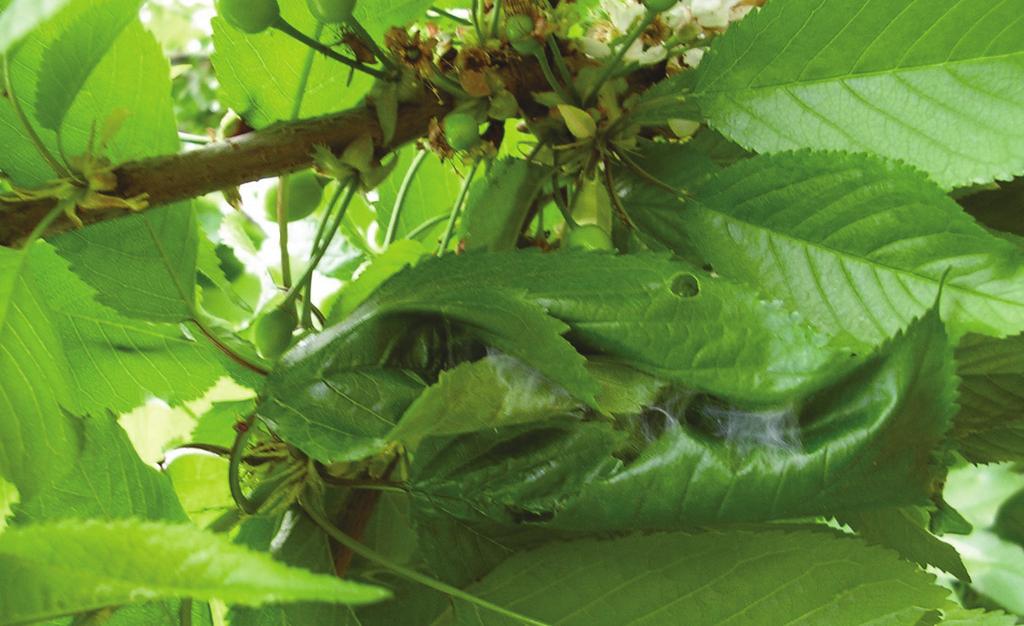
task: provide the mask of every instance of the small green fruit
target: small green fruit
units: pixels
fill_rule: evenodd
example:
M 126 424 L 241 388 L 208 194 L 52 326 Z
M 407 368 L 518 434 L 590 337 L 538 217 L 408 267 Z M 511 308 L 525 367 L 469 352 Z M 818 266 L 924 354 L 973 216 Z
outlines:
M 515 15 L 508 18 L 506 26 L 506 35 L 510 43 L 515 50 L 522 54 L 535 54 L 541 51 L 541 45 L 534 36 L 535 22 L 529 15 Z
M 479 125 L 474 116 L 467 112 L 455 111 L 445 116 L 443 123 L 446 139 L 450 146 L 457 151 L 464 151 L 476 146 L 480 139 L 479 132 Z
M 313 16 L 317 18 L 320 22 L 329 24 L 347 22 L 351 19 L 356 2 L 356 0 L 307 0 L 308 7 Z
M 315 173 L 311 170 L 305 170 L 287 177 L 288 184 L 287 205 L 287 221 L 291 222 L 305 218 L 314 212 L 320 204 L 323 196 L 323 189 Z M 274 185 L 267 193 L 264 200 L 265 215 L 268 221 L 277 222 L 277 208 L 278 186 Z
M 280 10 L 277 0 L 217 0 L 216 4 L 217 12 L 230 24 L 237 29 L 250 34 L 255 34 L 265 31 L 280 20 Z
M 600 227 L 594 224 L 579 226 L 571 230 L 567 236 L 566 243 L 570 249 L 591 251 L 602 250 L 612 250 L 614 246 L 610 236 Z
M 535 26 L 533 19 L 527 15 L 514 15 L 509 17 L 506 26 L 506 34 L 509 41 L 516 41 L 532 36 Z
M 672 8 L 679 0 L 645 0 L 644 3 L 648 10 L 652 12 L 658 13 L 666 11 Z
M 298 317 L 293 300 L 270 310 L 257 319 L 253 328 L 253 342 L 260 355 L 269 360 L 277 360 L 288 348 L 291 344 L 294 331 L 298 325 Z

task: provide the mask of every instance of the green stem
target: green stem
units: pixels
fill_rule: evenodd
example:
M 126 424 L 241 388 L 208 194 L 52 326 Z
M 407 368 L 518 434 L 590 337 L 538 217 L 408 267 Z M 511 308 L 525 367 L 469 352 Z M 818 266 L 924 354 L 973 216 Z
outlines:
M 558 182 L 558 176 L 557 169 L 553 175 L 553 199 L 556 205 L 563 217 L 566 223 L 571 229 L 578 227 L 578 224 L 572 216 L 571 212 L 566 204 L 561 192 L 561 186 Z
M 326 250 L 326 246 L 322 245 L 323 238 L 327 230 L 331 215 L 346 189 L 346 185 L 340 183 L 335 191 L 320 222 L 317 232 L 314 238 L 314 243 L 310 258 L 310 263 L 319 262 L 314 260 L 317 251 L 323 248 Z M 312 320 L 312 272 L 306 272 L 307 276 L 304 283 L 305 295 L 302 307 L 302 319 L 304 324 L 309 324 Z
M 611 163 L 606 157 L 603 162 L 603 173 L 606 190 L 618 215 L 625 225 L 634 230 L 638 230 L 634 222 L 633 222 L 621 201 L 614 184 L 614 180 L 612 174 Z
M 319 248 L 315 250 L 311 256 L 309 264 L 303 274 L 293 287 L 286 294 L 282 303 L 285 304 L 296 299 L 303 284 L 310 279 L 315 269 L 322 259 L 339 228 L 341 223 L 354 196 L 358 186 L 354 180 L 350 180 L 344 187 L 345 191 L 344 198 L 341 202 L 333 221 L 326 232 Z M 339 197 L 341 193 L 336 193 L 335 198 Z
M 27 248 L 34 243 L 59 216 L 69 210 L 74 210 L 76 206 L 75 200 L 69 199 L 64 199 L 59 201 L 57 205 L 49 211 L 45 217 L 36 225 L 22 245 L 23 248 Z
M 238 508 L 247 514 L 252 515 L 258 511 L 259 504 L 248 498 L 242 491 L 240 482 L 239 467 L 248 440 L 251 436 L 255 426 L 256 416 L 254 412 L 248 416 L 244 422 L 244 428 L 237 432 L 231 451 L 228 470 L 228 478 L 230 493 Z
M 282 279 L 282 285 L 286 290 L 292 287 L 291 267 L 288 241 L 289 237 L 287 213 L 288 191 L 288 176 L 286 175 L 278 178 L 278 187 L 276 215 L 279 237 L 279 250 Z M 312 65 L 315 58 L 315 49 L 311 48 L 307 54 L 300 74 L 291 114 L 291 121 L 298 119 L 311 72 Z M 314 39 L 318 44 L 323 28 L 323 23 L 318 23 L 314 35 Z
M 281 284 L 287 289 L 291 287 L 291 277 L 290 256 L 288 252 L 288 231 L 286 206 L 283 206 L 282 199 L 286 194 L 287 177 L 280 177 L 279 182 L 277 216 L 279 233 L 281 261 L 283 279 Z M 312 66 L 315 59 L 316 50 L 311 47 L 306 56 L 299 78 L 296 94 L 293 100 L 293 107 L 291 113 L 291 121 L 297 120 L 301 114 L 301 109 L 311 73 Z M 325 24 L 318 22 L 312 38 L 319 43 Z M 304 303 L 303 316 L 303 324 L 307 324 L 306 320 L 310 317 L 307 309 L 309 293 Z
M 388 73 L 368 66 L 356 60 L 343 56 L 327 46 L 307 36 L 282 18 L 273 27 L 322 54 L 349 67 L 363 72 L 377 78 L 386 80 L 392 77 Z
M 421 165 L 429 154 L 429 150 L 422 150 L 415 155 L 404 177 L 397 194 L 385 236 L 384 245 L 385 247 L 389 245 L 394 241 L 401 214 L 411 185 Z
M 469 190 L 470 185 L 479 166 L 480 160 L 478 159 L 473 162 L 470 170 L 463 182 L 452 210 L 450 214 L 446 229 L 437 252 L 438 257 L 443 255 L 447 248 L 451 240 L 454 230 L 455 224 L 459 216 Z
M 415 239 L 420 235 L 436 225 L 446 220 L 448 216 L 440 215 L 441 216 L 436 216 L 424 222 L 408 233 L 402 239 L 412 240 Z
M 346 534 L 332 524 L 321 511 L 307 503 L 304 498 L 300 500 L 300 505 L 313 522 L 333 539 L 356 554 L 389 570 L 409 580 L 487 610 L 531 626 L 547 626 L 543 623 L 495 604 L 394 562 Z
M 70 172 L 51 153 L 35 130 L 24 111 L 14 89 L 9 63 L 8 55 L 3 55 L 4 86 L 15 113 L 24 130 L 40 155 L 60 178 L 73 178 Z
M 534 55 L 540 66 L 545 79 L 562 100 L 568 103 L 573 101 L 572 97 L 563 87 L 560 82 L 555 76 L 544 52 L 542 48 L 538 48 Z
M 467 95 L 460 85 L 440 72 L 440 70 L 435 67 L 429 79 L 431 83 L 459 99 Z
M 619 68 L 626 52 L 629 48 L 643 33 L 654 20 L 658 16 L 656 12 L 649 11 L 644 14 L 643 19 L 633 30 L 629 32 L 624 42 L 621 43 L 618 50 L 615 55 L 604 67 L 595 85 L 583 100 L 584 104 L 589 104 L 597 95 L 603 86 Z
M 567 65 L 556 40 L 554 36 L 549 35 L 547 39 L 548 46 L 555 63 L 556 68 L 561 76 L 563 81 L 567 86 L 576 103 L 579 99 L 579 95 L 574 82 L 573 77 Z
M 493 8 L 493 13 L 490 31 L 492 38 L 498 38 L 500 34 L 499 32 L 500 20 L 502 9 L 502 0 L 495 0 Z
M 578 224 L 573 217 L 568 205 L 562 195 L 562 188 L 559 179 L 559 171 L 558 154 L 554 152 L 553 157 L 552 186 L 553 198 L 556 205 L 570 229 L 578 228 Z
M 194 323 L 203 335 L 223 353 L 238 364 L 262 376 L 267 376 L 269 371 L 249 361 L 234 351 L 220 340 L 216 335 L 197 318 L 193 317 L 190 321 Z
M 474 29 L 478 38 L 478 44 L 482 46 L 485 40 L 480 24 L 479 9 L 479 0 L 472 0 L 471 7 L 471 16 Z
M 288 189 L 288 175 L 278 177 L 278 189 L 276 201 L 276 217 L 279 239 L 279 252 L 281 272 L 281 282 L 284 289 L 288 289 L 292 286 L 291 275 L 291 268 L 288 239 L 289 235 L 287 215 Z

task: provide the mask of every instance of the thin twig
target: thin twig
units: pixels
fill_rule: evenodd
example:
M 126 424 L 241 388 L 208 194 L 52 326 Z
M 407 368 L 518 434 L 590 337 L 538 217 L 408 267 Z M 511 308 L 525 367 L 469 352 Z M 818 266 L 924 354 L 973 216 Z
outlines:
M 309 37 L 284 20 L 280 19 L 273 27 L 330 58 L 356 70 L 363 72 L 377 78 L 387 80 L 392 78 L 391 74 L 366 65 L 359 61 L 344 56 L 323 44 Z
M 202 334 L 209 340 L 223 353 L 236 363 L 262 376 L 268 376 L 269 370 L 249 361 L 234 351 L 220 340 L 217 336 L 200 321 L 194 318 L 189 321 L 195 324 Z
M 396 196 L 385 237 L 384 244 L 385 247 L 389 245 L 394 241 L 399 221 L 405 202 L 405 200 L 414 179 L 423 162 L 430 153 L 428 150 L 422 150 L 415 155 L 404 177 Z
M 475 159 L 472 165 L 464 180 L 457 198 L 450 214 L 446 229 L 443 235 L 437 254 L 439 256 L 443 255 L 447 249 L 454 231 L 455 224 L 461 212 L 462 207 L 467 197 L 470 185 L 474 177 L 480 163 L 480 159 Z

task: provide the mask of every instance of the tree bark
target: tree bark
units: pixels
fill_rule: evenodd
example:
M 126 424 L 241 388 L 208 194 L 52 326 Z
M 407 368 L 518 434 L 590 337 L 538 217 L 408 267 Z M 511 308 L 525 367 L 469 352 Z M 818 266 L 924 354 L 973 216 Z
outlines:
M 119 183 L 115 195 L 126 198 L 147 194 L 149 209 L 246 183 L 291 172 L 311 166 L 314 145 L 327 145 L 338 154 L 353 140 L 367 133 L 372 135 L 377 146 L 387 152 L 427 134 L 432 119 L 443 117 L 453 106 L 451 99 L 428 90 L 422 100 L 400 107 L 394 140 L 387 146 L 381 146 L 381 132 L 374 109 L 365 106 L 318 118 L 278 124 L 189 152 L 149 158 L 122 164 L 113 170 Z M 56 204 L 53 200 L 0 204 L 0 245 L 14 245 L 23 240 Z M 504 63 L 498 69 L 507 86 L 524 104 L 532 101 L 531 92 L 548 89 L 535 61 L 518 58 Z M 86 226 L 132 214 L 128 209 L 103 210 L 79 210 L 78 215 Z M 51 235 L 71 229 L 75 225 L 63 215 L 44 234 Z

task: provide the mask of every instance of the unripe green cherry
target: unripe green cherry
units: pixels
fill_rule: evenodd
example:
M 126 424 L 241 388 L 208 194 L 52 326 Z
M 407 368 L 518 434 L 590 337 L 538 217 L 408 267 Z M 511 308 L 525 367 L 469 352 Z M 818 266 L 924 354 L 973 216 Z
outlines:
M 294 331 L 298 325 L 298 317 L 294 301 L 290 301 L 269 310 L 257 319 L 253 327 L 253 342 L 261 356 L 269 360 L 277 360 L 291 345 Z
M 535 22 L 529 15 L 515 15 L 508 18 L 506 26 L 506 35 L 510 43 L 515 50 L 522 54 L 534 54 L 542 50 L 540 44 L 534 36 Z
M 672 8 L 679 0 L 644 0 L 645 5 L 650 12 L 658 13 L 666 11 Z
M 572 229 L 567 236 L 566 241 L 568 248 L 576 250 L 596 251 L 597 250 L 612 250 L 614 246 L 610 236 L 599 226 L 595 224 L 587 224 Z
M 313 16 L 317 18 L 320 22 L 330 24 L 347 22 L 351 19 L 356 2 L 356 0 L 307 0 L 308 7 Z
M 443 125 L 447 142 L 454 150 L 459 151 L 467 150 L 475 146 L 480 141 L 479 130 L 479 125 L 476 119 L 472 114 L 461 111 L 457 111 L 447 114 L 443 121 Z
M 286 212 L 288 222 L 296 221 L 307 217 L 317 209 L 321 202 L 323 194 L 323 189 L 315 173 L 311 170 L 305 170 L 288 176 L 287 181 L 288 187 Z M 273 222 L 277 222 L 277 211 L 278 185 L 274 185 L 268 192 L 264 199 L 264 206 L 266 219 Z
M 237 29 L 250 34 L 256 34 L 264 31 L 274 25 L 280 18 L 280 10 L 277 0 L 217 0 L 216 4 L 217 12 L 230 24 Z

